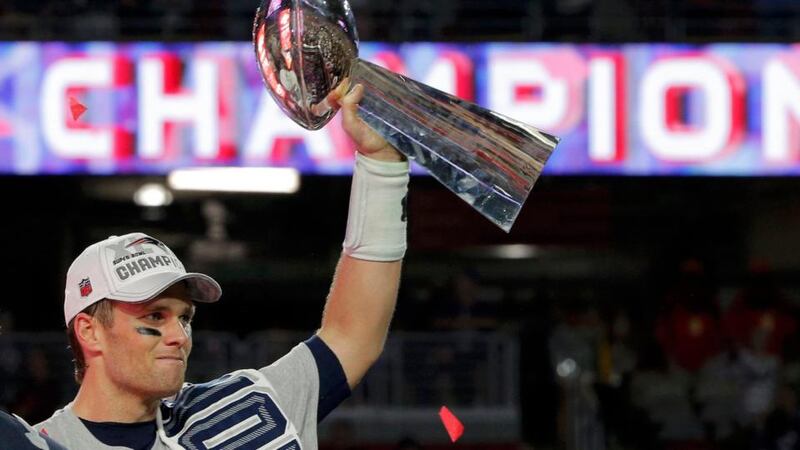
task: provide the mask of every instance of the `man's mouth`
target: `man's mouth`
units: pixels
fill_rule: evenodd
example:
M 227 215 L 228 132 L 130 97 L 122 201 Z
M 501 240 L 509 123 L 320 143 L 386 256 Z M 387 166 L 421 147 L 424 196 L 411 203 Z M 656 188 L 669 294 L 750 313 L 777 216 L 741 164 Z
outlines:
M 158 360 L 171 361 L 183 363 L 185 364 L 185 359 L 179 356 L 163 356 L 161 357 L 155 358 Z

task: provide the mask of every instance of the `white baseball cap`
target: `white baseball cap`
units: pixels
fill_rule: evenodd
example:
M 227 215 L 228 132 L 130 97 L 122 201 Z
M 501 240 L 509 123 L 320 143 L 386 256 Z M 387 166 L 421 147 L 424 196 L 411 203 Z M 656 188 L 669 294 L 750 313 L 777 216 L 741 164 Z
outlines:
M 188 292 L 191 300 L 206 303 L 216 302 L 221 297 L 221 288 L 215 280 L 205 274 L 195 273 L 187 273 L 183 265 L 171 250 L 163 243 L 143 233 L 132 233 L 122 236 L 113 236 L 89 246 L 74 260 L 67 273 L 66 281 L 64 311 L 67 325 L 81 311 L 100 300 L 107 299 L 131 303 L 145 302 L 152 299 L 177 282 L 186 280 L 188 287 Z

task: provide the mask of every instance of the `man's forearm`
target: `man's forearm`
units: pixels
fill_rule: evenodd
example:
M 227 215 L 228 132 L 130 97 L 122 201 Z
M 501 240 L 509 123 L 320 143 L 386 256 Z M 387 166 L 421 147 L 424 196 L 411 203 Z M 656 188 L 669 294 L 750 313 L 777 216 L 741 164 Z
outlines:
M 348 378 L 348 382 L 352 388 L 359 382 L 368 369 L 381 354 L 396 303 L 402 263 L 401 261 L 387 262 L 379 262 L 359 260 L 343 254 L 339 261 L 329 296 L 327 300 L 319 336 L 330 346 L 341 362 Z

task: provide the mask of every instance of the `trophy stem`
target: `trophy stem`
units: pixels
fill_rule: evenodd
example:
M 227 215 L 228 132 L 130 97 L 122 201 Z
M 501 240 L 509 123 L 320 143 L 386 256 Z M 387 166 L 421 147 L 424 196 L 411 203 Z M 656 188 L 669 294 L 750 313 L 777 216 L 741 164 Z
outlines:
M 503 230 L 509 232 L 521 208 L 559 139 L 535 128 L 458 98 L 358 58 L 353 64 L 350 75 L 353 84 L 363 84 L 365 91 L 357 113 L 373 129 L 411 160 L 423 167 L 436 179 Z

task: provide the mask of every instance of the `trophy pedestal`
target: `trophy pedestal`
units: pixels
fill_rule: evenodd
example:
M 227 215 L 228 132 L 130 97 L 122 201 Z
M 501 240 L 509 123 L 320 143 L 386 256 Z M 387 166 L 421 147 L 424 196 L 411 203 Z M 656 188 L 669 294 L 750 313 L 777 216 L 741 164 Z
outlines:
M 410 159 L 426 169 L 431 175 L 504 231 L 509 231 L 550 155 L 558 144 L 558 138 L 524 124 L 448 94 L 358 58 L 351 67 L 350 78 L 353 84 L 362 84 L 365 90 L 363 98 L 359 105 L 358 114 L 369 126 Z

